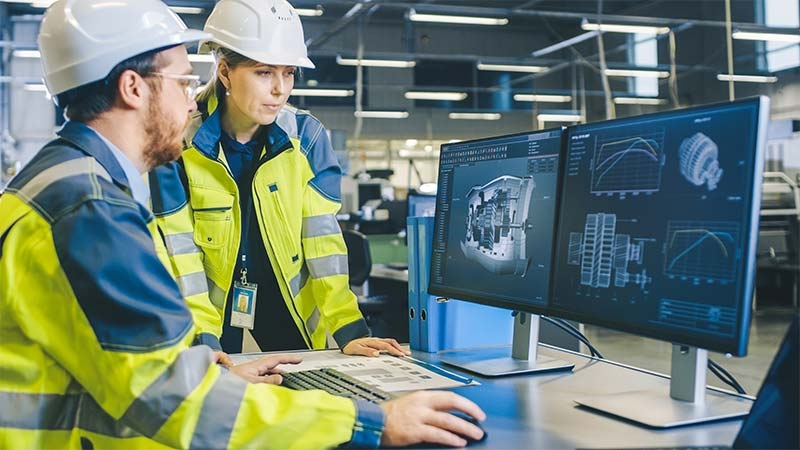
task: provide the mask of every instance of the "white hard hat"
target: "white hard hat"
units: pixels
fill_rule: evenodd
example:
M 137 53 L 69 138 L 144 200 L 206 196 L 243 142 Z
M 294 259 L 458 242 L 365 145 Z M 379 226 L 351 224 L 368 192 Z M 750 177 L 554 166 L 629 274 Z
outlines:
M 294 66 L 309 68 L 315 67 L 307 55 L 302 25 L 296 10 L 285 0 L 219 0 L 205 23 L 204 30 L 212 35 L 212 40 L 201 45 L 200 51 L 208 51 L 212 45 L 216 44 L 234 51 L 250 59 L 264 64 Z
M 59 0 L 48 8 L 41 24 L 38 40 L 45 81 L 50 94 L 54 96 L 74 88 L 105 78 L 117 64 L 137 55 L 150 51 L 181 44 L 208 39 L 209 35 L 201 31 L 188 29 L 181 19 L 160 0 Z

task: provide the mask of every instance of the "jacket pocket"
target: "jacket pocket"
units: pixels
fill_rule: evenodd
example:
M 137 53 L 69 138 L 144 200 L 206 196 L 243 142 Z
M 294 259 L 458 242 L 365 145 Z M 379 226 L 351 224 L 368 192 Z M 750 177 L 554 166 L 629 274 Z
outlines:
M 233 208 L 234 196 L 227 193 L 215 191 L 192 191 L 192 203 L 194 223 L 194 241 L 204 252 L 204 264 L 218 270 L 225 268 L 233 238 Z

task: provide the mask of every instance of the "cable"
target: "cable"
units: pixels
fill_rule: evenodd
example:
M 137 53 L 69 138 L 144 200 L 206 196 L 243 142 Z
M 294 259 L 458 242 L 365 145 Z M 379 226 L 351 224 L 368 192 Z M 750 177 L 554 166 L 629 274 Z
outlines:
M 539 316 L 553 325 L 559 328 L 568 334 L 574 337 L 583 343 L 590 349 L 591 356 L 595 356 L 600 359 L 604 359 L 603 355 L 598 351 L 580 331 L 567 321 L 562 319 L 545 316 Z
M 746 391 L 744 389 L 730 373 L 720 365 L 714 361 L 709 358 L 708 361 L 708 367 L 710 371 L 726 384 L 730 386 L 735 389 L 737 393 L 746 395 Z

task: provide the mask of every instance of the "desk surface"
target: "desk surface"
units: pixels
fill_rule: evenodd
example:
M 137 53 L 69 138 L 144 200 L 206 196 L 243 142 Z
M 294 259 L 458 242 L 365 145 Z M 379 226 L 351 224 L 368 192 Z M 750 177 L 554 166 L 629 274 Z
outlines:
M 522 375 L 494 378 L 474 377 L 483 385 L 452 389 L 482 406 L 488 417 L 483 425 L 488 434 L 486 442 L 472 445 L 468 448 L 519 449 L 596 449 L 720 445 L 731 445 L 741 425 L 741 420 L 730 420 L 714 423 L 658 430 L 643 427 L 576 407 L 572 399 L 581 396 L 658 388 L 663 389 L 665 398 L 669 395 L 669 379 L 659 375 L 574 354 L 540 346 L 541 354 L 576 363 L 573 371 L 534 375 Z M 440 355 L 414 351 L 414 357 L 431 362 L 438 362 Z M 707 390 L 707 395 L 726 395 Z

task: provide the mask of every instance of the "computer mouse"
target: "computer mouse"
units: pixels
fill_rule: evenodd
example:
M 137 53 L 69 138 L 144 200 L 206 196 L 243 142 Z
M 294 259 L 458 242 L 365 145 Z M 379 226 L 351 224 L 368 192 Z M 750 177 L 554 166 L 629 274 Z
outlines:
M 454 411 L 450 413 L 457 417 L 467 421 L 482 429 L 483 431 L 483 437 L 477 440 L 473 438 L 466 435 L 459 435 L 467 441 L 467 445 L 471 444 L 485 441 L 487 437 L 487 433 L 479 421 L 471 416 L 460 412 Z

